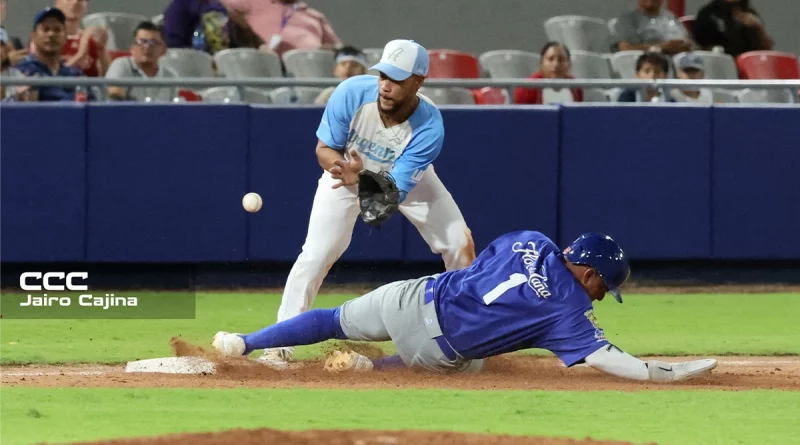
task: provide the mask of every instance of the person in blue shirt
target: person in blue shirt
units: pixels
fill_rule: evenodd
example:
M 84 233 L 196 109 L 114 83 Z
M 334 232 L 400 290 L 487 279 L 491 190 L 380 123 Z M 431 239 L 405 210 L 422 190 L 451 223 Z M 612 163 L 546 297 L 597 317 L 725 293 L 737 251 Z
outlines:
M 287 320 L 310 309 L 318 291 L 329 270 L 348 248 L 360 210 L 358 196 L 358 178 L 361 171 L 386 172 L 393 178 L 400 193 L 399 211 L 414 225 L 433 253 L 440 254 L 446 270 L 454 270 L 469 266 L 476 256 L 471 233 L 457 204 L 434 170 L 433 163 L 441 152 L 445 137 L 444 123 L 439 109 L 419 91 L 428 73 L 429 55 L 424 47 L 411 40 L 398 39 L 386 43 L 380 63 L 370 67 L 380 75 L 357 75 L 344 80 L 335 89 L 326 105 L 316 132 L 317 143 L 315 150 L 321 173 L 309 218 L 308 232 L 300 253 L 287 278 L 277 321 Z M 273 348 L 265 351 L 260 360 L 276 365 L 287 366 L 292 354 L 292 348 Z
M 77 68 L 65 66 L 61 58 L 61 50 L 67 39 L 65 24 L 66 18 L 63 12 L 56 8 L 46 8 L 35 15 L 31 39 L 35 47 L 35 52 L 22 60 L 14 67 L 26 76 L 31 77 L 85 77 L 84 73 Z M 36 87 L 35 89 L 38 93 L 38 101 L 42 102 L 59 101 L 74 101 L 76 97 L 76 89 L 72 87 L 51 86 L 53 87 Z M 94 94 L 88 89 L 87 100 L 94 100 Z
M 563 251 L 541 232 L 518 231 L 502 235 L 489 244 L 469 267 L 436 275 L 390 283 L 333 309 L 316 309 L 247 335 L 220 331 L 212 339 L 212 347 L 226 356 L 244 356 L 257 349 L 312 344 L 331 339 L 366 341 L 393 341 L 398 355 L 374 361 L 352 351 L 338 351 L 328 357 L 324 367 L 330 371 L 363 371 L 400 366 L 417 367 L 440 373 L 474 372 L 481 369 L 485 358 L 531 348 L 540 348 L 553 352 L 568 368 L 580 362 L 612 375 L 635 380 L 666 382 L 684 380 L 709 372 L 718 365 L 713 359 L 673 363 L 635 358 L 608 342 L 593 313 L 593 301 L 602 301 L 607 292 L 622 304 L 620 287 L 630 276 L 628 257 L 610 236 L 596 233 L 584 233 Z

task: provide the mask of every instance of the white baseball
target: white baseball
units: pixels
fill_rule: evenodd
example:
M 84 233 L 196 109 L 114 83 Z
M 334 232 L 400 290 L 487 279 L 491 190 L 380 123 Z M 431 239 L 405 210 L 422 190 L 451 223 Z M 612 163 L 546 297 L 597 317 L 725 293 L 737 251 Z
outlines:
M 245 210 L 252 213 L 257 212 L 261 209 L 263 201 L 259 194 L 252 192 L 245 195 L 242 200 L 242 204 Z

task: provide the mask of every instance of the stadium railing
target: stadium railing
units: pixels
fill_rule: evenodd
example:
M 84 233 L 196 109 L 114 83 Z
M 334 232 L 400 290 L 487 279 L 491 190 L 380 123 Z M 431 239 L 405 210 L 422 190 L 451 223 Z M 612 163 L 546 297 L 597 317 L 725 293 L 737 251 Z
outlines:
M 512 98 L 514 88 L 599 88 L 603 89 L 624 88 L 653 88 L 663 90 L 670 88 L 704 88 L 729 89 L 792 90 L 791 99 L 793 103 L 797 103 L 800 80 L 713 80 L 709 79 L 697 80 L 659 79 L 650 80 L 630 79 L 427 79 L 424 86 L 431 88 L 461 87 L 470 89 L 488 87 L 507 89 Z M 296 86 L 317 87 L 337 86 L 342 81 L 334 78 L 175 78 L 145 79 L 141 78 L 115 79 L 80 77 L 31 77 L 29 78 L 3 78 L 3 84 L 7 86 L 23 86 L 106 87 L 110 86 L 131 87 L 174 87 L 187 88 L 236 87 L 275 88 Z

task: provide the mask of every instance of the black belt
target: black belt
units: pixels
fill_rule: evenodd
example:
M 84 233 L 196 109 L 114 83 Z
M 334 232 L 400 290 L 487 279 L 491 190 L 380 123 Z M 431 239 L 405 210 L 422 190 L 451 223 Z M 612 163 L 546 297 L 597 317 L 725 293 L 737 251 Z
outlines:
M 444 355 L 451 360 L 455 360 L 459 357 L 454 349 L 449 344 L 443 335 L 440 334 L 432 338 L 434 339 Z M 424 300 L 425 305 L 434 304 L 434 289 L 435 279 L 429 279 L 425 285 Z M 438 319 L 432 321 L 438 325 Z M 441 332 L 441 328 L 440 325 L 438 331 Z

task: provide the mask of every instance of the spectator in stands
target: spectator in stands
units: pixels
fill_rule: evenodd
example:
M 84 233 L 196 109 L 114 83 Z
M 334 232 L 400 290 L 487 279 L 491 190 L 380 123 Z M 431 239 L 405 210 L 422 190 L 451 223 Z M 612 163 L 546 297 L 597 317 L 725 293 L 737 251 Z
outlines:
M 261 47 L 262 50 L 280 55 L 289 50 L 296 49 L 336 49 L 342 46 L 342 42 L 336 34 L 326 17 L 319 11 L 310 7 L 304 2 L 296 0 L 222 0 L 228 9 L 231 19 L 243 26 L 247 26 L 265 42 Z
M 547 42 L 540 52 L 540 69 L 531 75 L 528 79 L 574 79 L 570 72 L 571 66 L 571 57 L 568 47 L 558 42 Z M 536 88 L 515 88 L 514 102 L 518 104 L 548 104 L 578 102 L 583 102 L 583 91 L 579 88 L 568 89 Z
M 623 14 L 618 17 L 613 32 L 613 37 L 617 51 L 638 50 L 660 52 L 671 55 L 691 50 L 691 39 L 685 28 L 675 17 L 671 12 L 663 7 L 664 0 L 639 0 L 637 9 Z
M 31 40 L 35 49 L 33 53 L 29 55 L 15 67 L 28 77 L 81 77 L 86 75 L 75 67 L 67 66 L 61 58 L 61 51 L 67 38 L 66 33 L 66 15 L 58 8 L 46 8 L 35 15 L 33 24 L 34 30 L 31 35 Z M 53 86 L 51 87 L 39 87 L 35 89 L 39 101 L 75 101 L 76 89 L 71 87 Z M 93 101 L 93 93 L 88 91 L 89 99 Z
M 8 39 L 9 48 L 8 51 L 8 59 L 11 65 L 15 65 L 29 54 L 28 49 L 24 47 L 21 40 L 17 37 L 9 36 L 4 28 L 0 25 L 0 31 L 5 34 Z M 8 0 L 0 0 L 0 24 L 4 23 L 7 18 L 8 8 Z
M 23 78 L 26 76 L 12 66 L 9 56 L 13 48 L 11 41 L 5 29 L 0 29 L 0 74 L 4 79 L 13 78 Z M 30 100 L 28 93 L 30 87 L 17 87 L 13 86 L 7 87 L 0 83 L 0 98 L 4 101 Z
M 755 10 L 751 8 L 749 0 L 713 0 L 698 11 L 693 27 L 693 33 L 696 41 L 703 49 L 710 50 L 718 46 L 723 47 L 725 52 L 735 57 L 745 52 L 759 50 L 772 50 L 774 42 L 766 31 L 763 22 Z
M 637 78 L 649 80 L 656 79 L 666 79 L 669 68 L 669 63 L 666 57 L 659 53 L 651 52 L 643 53 L 637 60 L 636 69 Z M 618 96 L 618 102 L 676 102 L 671 97 L 662 95 L 658 89 L 650 88 L 644 88 L 642 89 L 626 89 Z
M 704 62 L 700 55 L 689 53 L 681 57 L 677 66 L 677 77 L 682 80 L 700 80 L 704 79 Z M 709 88 L 690 89 L 673 89 L 671 92 L 672 98 L 677 102 L 686 102 L 706 104 L 712 104 L 714 100 L 713 93 Z
M 166 43 L 169 48 L 189 48 L 214 54 L 219 51 L 230 48 L 229 16 L 225 7 L 219 0 L 172 0 L 164 12 L 164 27 Z
M 55 0 L 55 8 L 62 10 L 67 19 L 66 24 L 67 40 L 62 49 L 62 55 L 67 66 L 75 67 L 83 71 L 88 77 L 104 77 L 110 63 L 105 47 L 108 36 L 107 30 L 99 27 L 90 27 L 84 30 L 81 29 L 81 23 L 86 13 L 89 0 Z
M 150 78 L 162 78 L 177 77 L 170 69 L 160 66 L 159 60 L 166 52 L 167 48 L 162 31 L 154 24 L 150 22 L 143 22 L 138 25 L 134 32 L 134 40 L 130 48 L 131 56 L 119 58 L 114 61 L 108 71 L 106 78 L 111 79 Z M 111 100 L 160 101 L 158 102 L 171 101 L 178 95 L 174 87 L 136 87 L 128 88 L 116 86 L 109 86 L 108 95 Z
M 366 74 L 368 67 L 365 54 L 361 50 L 351 46 L 345 46 L 336 52 L 336 63 L 333 73 L 336 78 L 343 80 L 354 76 Z M 315 101 L 316 104 L 325 105 L 336 87 L 328 87 L 319 94 Z

